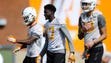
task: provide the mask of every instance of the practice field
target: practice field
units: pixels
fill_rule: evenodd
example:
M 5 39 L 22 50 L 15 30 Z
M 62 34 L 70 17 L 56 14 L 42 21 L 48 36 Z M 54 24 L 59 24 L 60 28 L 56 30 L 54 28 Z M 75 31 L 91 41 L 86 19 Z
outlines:
M 17 52 L 15 57 L 16 59 L 16 63 L 22 63 L 23 60 L 25 56 L 26 52 L 27 51 L 24 50 Z M 81 54 L 77 52 L 76 51 L 75 57 L 76 55 L 76 62 L 74 63 L 84 63 L 84 60 L 81 59 Z M 67 51 L 66 59 L 66 63 L 71 63 L 67 61 L 68 57 L 68 53 Z
M 26 50 L 22 50 L 16 53 L 16 54 L 13 54 L 12 51 L 8 49 L 2 49 L 2 50 L 0 50 L 0 54 L 2 54 L 3 58 L 4 58 L 4 63 L 22 63 L 26 54 Z M 84 61 L 81 56 L 82 55 L 82 52 L 77 52 L 75 53 L 76 62 L 75 63 L 84 63 Z M 68 62 L 69 52 L 67 52 L 67 54 L 66 54 L 66 63 L 70 63 L 70 62 Z M 74 63 L 74 62 L 73 63 Z
M 13 55 L 12 51 L 7 49 L 2 49 L 4 50 L 0 50 L 0 54 L 3 56 L 4 62 L 5 63 L 14 63 L 15 60 Z

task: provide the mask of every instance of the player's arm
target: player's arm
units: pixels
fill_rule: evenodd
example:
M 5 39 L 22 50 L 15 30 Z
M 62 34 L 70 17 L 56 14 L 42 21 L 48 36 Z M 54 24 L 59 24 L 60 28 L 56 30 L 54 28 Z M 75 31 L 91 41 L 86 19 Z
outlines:
M 70 50 L 70 52 L 74 53 L 74 49 L 72 41 L 70 34 L 65 25 L 62 25 L 60 28 L 60 29 L 66 37 L 67 38 Z
M 106 23 L 105 19 L 103 15 L 99 15 L 98 18 L 98 24 L 101 35 L 100 37 L 92 41 L 95 43 L 95 44 L 104 40 L 105 38 L 106 40 L 107 34 L 106 27 Z
M 78 37 L 80 40 L 84 38 L 84 31 L 82 27 L 81 21 L 81 17 L 80 16 L 78 26 L 79 28 L 78 33 Z
M 26 46 L 28 45 L 22 44 L 21 49 L 28 47 Z
M 45 42 L 45 43 L 40 53 L 40 55 L 42 58 L 45 54 L 47 50 L 48 44 L 47 34 L 45 32 L 44 35 L 45 39 L 46 37 Z
M 28 38 L 23 40 L 17 40 L 15 37 L 11 36 L 8 37 L 8 41 L 12 42 L 13 43 L 17 43 L 22 44 L 29 45 L 35 41 L 36 40 L 40 38 L 40 36 L 36 34 L 31 35 L 33 36 L 28 36 Z
M 47 50 L 48 45 L 47 36 L 47 35 L 44 31 L 43 35 L 45 38 L 45 43 L 39 55 L 38 54 L 36 61 L 37 59 L 37 63 L 40 63 L 40 61 L 45 54 Z
M 24 44 L 23 44 L 21 45 L 18 46 L 18 45 L 14 48 L 13 53 L 15 53 L 21 50 L 22 49 L 26 48 L 28 46 Z
M 47 50 L 48 44 L 48 42 L 46 38 L 44 46 L 41 52 L 40 51 L 40 55 L 42 58 L 45 54 Z
M 47 37 L 45 33 L 44 34 L 45 39 L 46 37 L 45 43 L 39 55 L 38 54 L 36 61 L 37 59 L 37 63 L 40 63 L 41 58 L 44 56 L 47 50 L 48 44 Z
M 74 49 L 71 37 L 65 25 L 63 25 L 63 27 L 62 25 L 60 29 L 66 37 L 67 38 L 70 50 L 70 52 L 68 60 L 70 62 L 75 62 L 75 59 L 74 52 L 75 54 Z
M 33 36 L 29 37 L 27 39 L 23 40 L 16 40 L 16 43 L 22 44 L 29 45 L 39 38 L 38 36 L 38 38 Z

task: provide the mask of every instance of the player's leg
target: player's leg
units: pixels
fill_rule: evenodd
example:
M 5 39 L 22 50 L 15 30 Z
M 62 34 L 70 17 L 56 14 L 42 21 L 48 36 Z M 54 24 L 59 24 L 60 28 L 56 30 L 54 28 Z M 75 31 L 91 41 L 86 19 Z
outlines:
M 90 55 L 89 59 L 84 62 L 87 63 L 101 63 L 103 54 L 103 46 L 102 46 L 100 47 L 99 47 L 91 49 L 90 54 Z
M 53 61 L 54 57 L 54 54 L 48 51 L 47 52 L 47 63 L 53 63 L 54 59 Z
M 23 63 L 29 63 L 30 59 L 30 58 L 26 56 L 23 61 Z
M 28 57 L 26 56 L 23 62 L 24 63 L 36 63 L 36 57 Z
M 36 61 L 37 57 L 30 57 L 30 63 L 36 63 L 37 61 L 37 59 Z

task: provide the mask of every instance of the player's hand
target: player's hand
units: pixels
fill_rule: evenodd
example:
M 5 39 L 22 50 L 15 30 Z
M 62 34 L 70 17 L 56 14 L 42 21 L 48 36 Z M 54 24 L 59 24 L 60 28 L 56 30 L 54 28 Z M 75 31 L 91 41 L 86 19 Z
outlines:
M 85 31 L 89 31 L 87 30 L 91 29 L 92 25 L 91 27 L 91 23 L 85 23 L 83 27 L 84 32 Z
M 42 56 L 38 55 L 36 61 L 38 62 L 36 63 L 41 63 L 41 57 Z
M 70 53 L 68 60 L 68 62 L 72 62 L 70 63 L 75 62 L 75 58 L 74 53 Z
M 21 47 L 19 46 L 17 46 L 13 51 L 14 54 L 21 50 Z
M 88 42 L 84 45 L 89 49 L 91 49 L 94 44 L 93 40 L 92 42 Z
M 9 35 L 11 36 L 8 36 L 7 40 L 13 43 L 16 43 L 16 37 L 15 39 L 13 35 Z

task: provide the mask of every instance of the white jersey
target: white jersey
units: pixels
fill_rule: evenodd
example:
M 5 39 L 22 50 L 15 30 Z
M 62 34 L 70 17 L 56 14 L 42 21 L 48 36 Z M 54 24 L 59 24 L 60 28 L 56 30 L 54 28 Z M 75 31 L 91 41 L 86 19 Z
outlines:
M 86 13 L 83 13 L 81 14 L 81 19 L 82 20 L 81 23 L 82 23 L 82 26 L 84 25 L 84 23 L 89 23 L 90 22 L 92 24 L 91 29 L 90 29 L 85 33 L 85 37 L 84 38 L 86 44 L 87 42 L 91 42 L 92 40 L 94 40 L 100 37 L 100 31 L 99 31 L 99 26 L 104 25 L 105 23 L 104 23 L 104 19 L 103 18 L 98 19 L 98 17 L 102 15 L 102 13 L 99 11 L 95 10 L 90 17 L 87 17 L 87 14 Z M 99 23 L 99 20 L 101 22 L 101 24 L 98 24 Z M 100 19 L 102 19 L 100 20 Z
M 53 21 L 49 22 L 49 21 L 44 25 L 46 33 L 48 36 L 48 51 L 56 53 L 65 53 L 65 37 L 63 33 L 61 33 L 60 28 L 60 27 L 64 24 L 60 23 L 59 19 L 55 18 Z
M 27 45 L 27 52 L 26 56 L 31 57 L 37 57 L 35 56 L 39 55 L 40 51 L 41 52 L 43 45 L 45 42 L 45 38 L 43 36 L 43 29 L 41 25 L 37 24 L 35 25 L 28 30 L 29 37 L 30 36 L 38 37 L 40 38 L 36 40 L 36 41 L 29 45 Z

